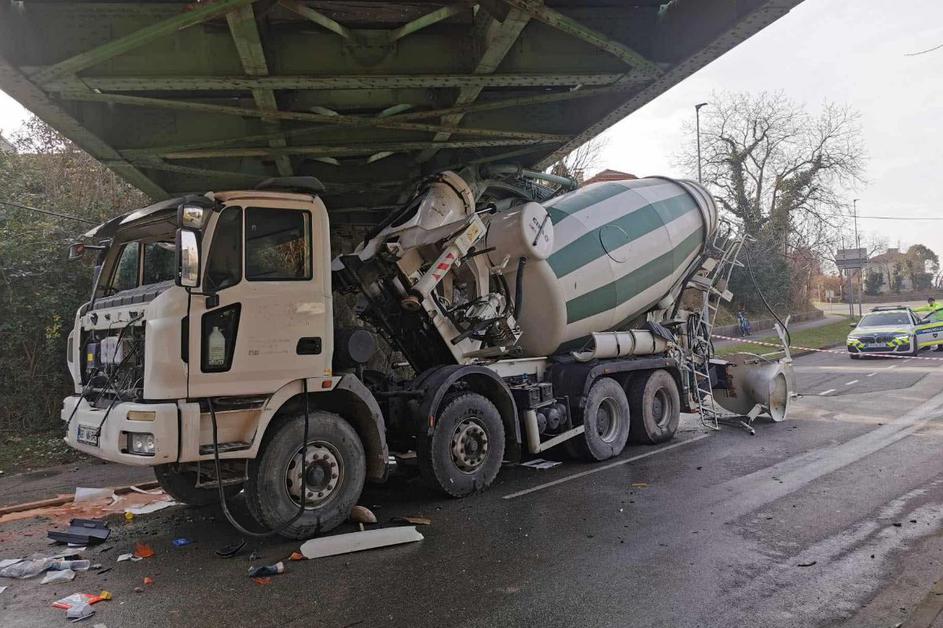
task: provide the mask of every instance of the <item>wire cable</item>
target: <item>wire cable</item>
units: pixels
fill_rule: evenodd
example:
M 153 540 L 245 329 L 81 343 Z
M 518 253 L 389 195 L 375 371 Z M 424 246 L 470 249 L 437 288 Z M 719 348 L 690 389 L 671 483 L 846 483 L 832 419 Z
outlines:
M 787 346 L 791 346 L 791 336 L 787 327 L 771 307 L 759 286 L 753 271 L 750 252 L 747 248 L 745 251 L 746 265 L 753 285 L 767 310 L 779 324 L 785 333 Z
M 214 461 L 220 505 L 224 515 L 229 522 L 237 531 L 246 536 L 257 538 L 265 538 L 279 534 L 297 521 L 305 513 L 306 485 L 306 474 L 305 469 L 309 430 L 309 405 L 307 380 L 303 378 L 304 414 L 304 432 L 302 449 L 301 472 L 301 499 L 298 512 L 287 521 L 266 532 L 255 532 L 247 529 L 234 518 L 227 505 L 220 468 L 217 420 L 212 398 L 207 398 L 211 416 L 213 443 Z
M 67 214 L 54 211 L 37 208 L 21 204 L 3 200 L 0 200 L 0 204 L 47 215 L 66 219 L 93 225 L 98 224 L 94 221 Z

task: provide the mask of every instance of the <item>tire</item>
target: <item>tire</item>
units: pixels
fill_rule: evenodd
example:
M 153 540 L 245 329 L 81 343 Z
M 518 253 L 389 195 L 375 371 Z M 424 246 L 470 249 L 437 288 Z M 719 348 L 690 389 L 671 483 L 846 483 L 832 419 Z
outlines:
M 417 456 L 421 475 L 428 484 L 452 497 L 460 498 L 481 491 L 490 486 L 499 472 L 503 459 L 505 447 L 504 426 L 499 412 L 492 402 L 482 395 L 475 393 L 462 393 L 445 399 L 438 414 L 433 436 L 420 435 L 417 439 Z
M 583 414 L 584 434 L 572 440 L 571 452 L 588 461 L 601 461 L 619 455 L 625 447 L 630 431 L 630 406 L 624 390 L 616 381 L 610 378 L 600 378 L 592 385 L 586 398 Z
M 659 444 L 672 439 L 678 427 L 680 416 L 680 398 L 676 382 L 666 370 L 655 370 L 646 376 L 634 379 L 629 386 L 629 403 L 633 418 L 630 429 L 633 442 L 644 444 Z
M 219 493 L 217 487 L 207 488 L 196 488 L 197 471 L 177 464 L 162 464 L 154 467 L 155 477 L 161 488 L 176 501 L 196 507 L 219 503 Z M 243 489 L 241 484 L 223 486 L 223 490 L 227 501 L 237 495 Z
M 855 360 L 859 359 L 862 357 L 858 354 L 849 354 L 850 359 Z
M 300 492 L 302 468 L 307 470 L 306 482 L 307 496 L 304 501 L 310 504 L 304 514 L 279 533 L 287 538 L 304 539 L 329 531 L 344 522 L 361 495 L 366 475 L 366 460 L 363 446 L 354 428 L 338 414 L 315 410 L 309 414 L 307 463 L 301 466 L 301 454 L 304 435 L 304 416 L 290 416 L 269 426 L 258 456 L 249 462 L 246 496 L 249 511 L 257 521 L 270 530 L 281 527 L 297 515 L 302 501 Z
M 917 356 L 919 353 L 920 349 L 916 339 L 917 338 L 913 338 L 912 341 L 913 347 L 912 351 L 908 352 L 907 353 L 908 356 Z

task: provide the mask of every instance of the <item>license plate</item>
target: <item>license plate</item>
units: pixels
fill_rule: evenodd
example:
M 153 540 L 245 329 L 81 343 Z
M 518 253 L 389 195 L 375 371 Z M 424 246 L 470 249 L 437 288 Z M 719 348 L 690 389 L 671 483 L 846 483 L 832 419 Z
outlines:
M 868 348 L 884 348 L 887 346 L 881 343 L 869 343 L 865 346 Z
M 77 433 L 76 440 L 80 443 L 97 447 L 99 444 L 100 428 L 96 426 L 85 425 L 79 424 L 77 428 Z

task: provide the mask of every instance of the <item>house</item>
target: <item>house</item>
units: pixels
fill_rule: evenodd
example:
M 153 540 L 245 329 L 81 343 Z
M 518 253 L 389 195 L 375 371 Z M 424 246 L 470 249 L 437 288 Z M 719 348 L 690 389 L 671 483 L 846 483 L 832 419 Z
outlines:
M 868 276 L 873 275 L 880 275 L 881 281 L 876 292 L 881 294 L 906 292 L 928 288 L 932 275 L 929 268 L 929 264 L 925 262 L 917 268 L 913 267 L 915 263 L 913 257 L 904 253 L 898 248 L 888 248 L 886 252 L 871 257 L 863 270 L 863 277 L 867 286 Z M 873 289 L 869 292 L 875 294 Z M 913 285 L 916 279 L 917 285 Z
M 605 169 L 583 182 L 583 185 L 587 185 L 592 183 L 612 181 L 616 181 L 637 179 L 638 177 L 632 174 L 610 169 Z

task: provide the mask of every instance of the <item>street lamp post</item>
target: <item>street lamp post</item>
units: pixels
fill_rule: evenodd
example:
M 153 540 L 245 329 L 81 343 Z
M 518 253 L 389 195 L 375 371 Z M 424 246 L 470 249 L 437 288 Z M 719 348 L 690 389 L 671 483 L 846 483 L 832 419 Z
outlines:
M 699 122 L 699 113 L 701 108 L 709 104 L 710 103 L 704 102 L 695 105 L 696 119 L 696 128 L 697 150 L 698 183 L 702 183 L 702 174 L 701 151 L 700 125 Z
M 863 267 L 859 269 L 858 312 L 859 320 L 862 316 L 863 286 L 863 273 L 864 269 Z M 857 220 L 857 203 L 860 199 L 855 198 L 853 201 L 853 218 L 855 241 L 855 245 L 857 249 L 860 249 L 860 241 L 858 233 Z

